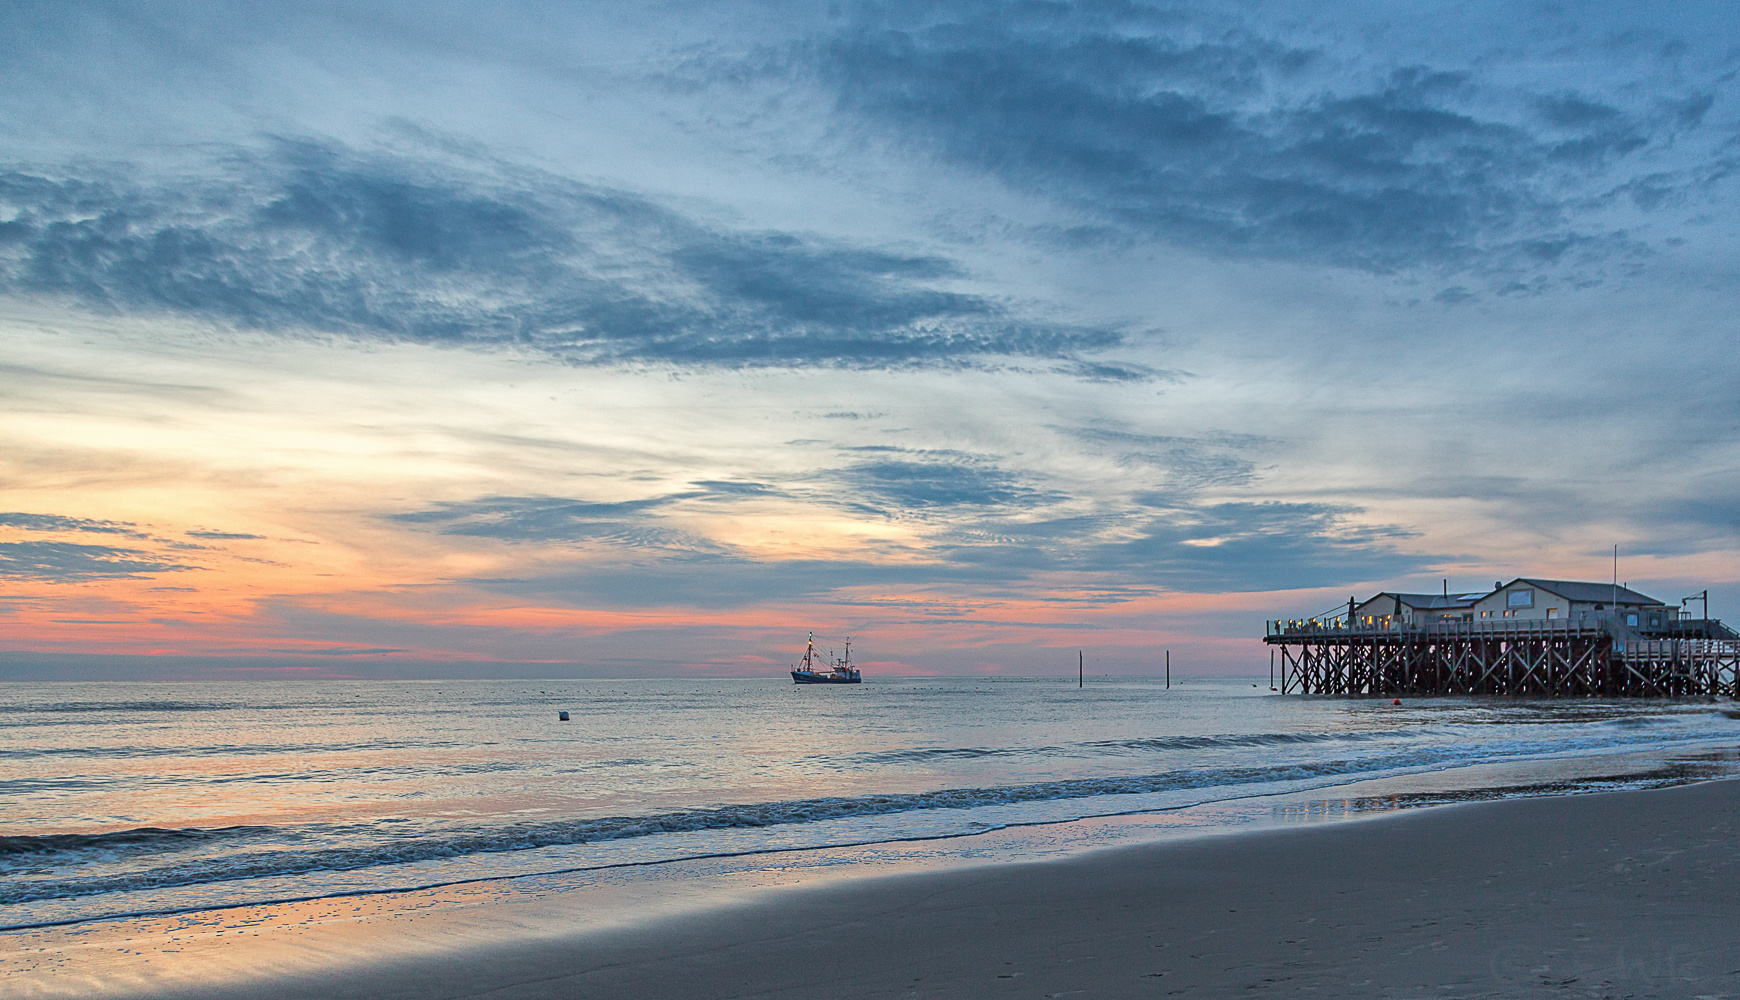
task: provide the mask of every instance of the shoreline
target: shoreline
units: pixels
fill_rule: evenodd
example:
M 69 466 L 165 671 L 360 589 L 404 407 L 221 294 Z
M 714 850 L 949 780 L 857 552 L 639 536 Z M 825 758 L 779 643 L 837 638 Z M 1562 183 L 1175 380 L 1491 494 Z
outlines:
M 629 922 L 591 919 L 555 890 L 517 910 L 483 900 L 460 922 L 426 911 L 423 953 L 382 959 L 360 926 L 349 932 L 337 904 L 325 933 L 291 948 L 208 934 L 203 961 L 252 970 L 249 977 L 197 986 L 137 974 L 59 981 L 65 992 L 168 997 L 417 997 L 591 995 L 628 997 L 1034 995 L 1082 990 L 1106 996 L 1225 992 L 1270 986 L 1365 995 L 1740 995 L 1740 949 L 1726 926 L 1736 908 L 1724 892 L 1740 869 L 1740 780 L 1719 780 L 1670 788 L 1472 802 L 1364 818 L 1101 849 L 1050 860 L 1002 862 L 784 886 L 777 877 L 728 889 L 698 909 L 678 891 Z
M 0 957 L 6 934 L 284 907 L 379 898 L 397 900 L 464 890 L 473 886 L 520 886 L 541 882 L 577 884 L 619 873 L 655 881 L 661 873 L 719 864 L 741 872 L 764 867 L 839 870 L 842 859 L 883 869 L 902 863 L 933 869 L 969 857 L 1024 861 L 1186 836 L 1213 836 L 1303 820 L 1354 819 L 1356 813 L 1384 812 L 1495 798 L 1548 796 L 1671 785 L 1740 775 L 1740 746 L 1716 739 L 1639 749 L 1580 752 L 1363 774 L 1351 773 L 1297 782 L 1293 788 L 1235 786 L 1180 790 L 1197 799 L 1159 806 L 1136 795 L 1099 797 L 1113 808 L 1084 814 L 1013 819 L 953 832 L 874 836 L 861 840 L 823 840 L 813 844 L 751 846 L 622 859 L 536 858 L 540 851 L 477 852 L 388 885 L 368 885 L 365 876 L 353 887 L 314 889 L 293 880 L 275 891 L 237 899 L 231 889 L 255 880 L 214 880 L 206 901 L 164 900 L 162 905 L 82 913 L 53 907 L 27 916 L 16 907 L 0 907 Z M 316 876 L 379 872 L 374 866 L 314 871 Z M 531 870 L 502 872 L 503 858 L 530 862 Z M 1066 796 L 1051 804 L 1082 801 Z
M 1497 761 L 1361 776 L 1291 789 L 1222 789 L 1230 794 L 1168 806 L 1138 805 L 1074 817 L 1016 820 L 977 830 L 795 846 L 769 846 L 641 859 L 596 862 L 515 873 L 428 872 L 429 882 L 311 892 L 254 899 L 64 916 L 43 915 L 38 920 L 0 925 L 0 944 L 11 934 L 156 921 L 202 915 L 221 919 L 223 913 L 371 900 L 401 901 L 466 891 L 473 887 L 502 887 L 504 896 L 519 895 L 519 887 L 548 883 L 568 892 L 594 879 L 629 878 L 659 879 L 662 873 L 718 865 L 743 873 L 762 868 L 841 871 L 841 862 L 876 869 L 869 878 L 905 869 L 960 867 L 964 863 L 1026 862 L 1090 851 L 1190 837 L 1234 834 L 1281 824 L 1375 818 L 1375 814 L 1489 799 L 1587 794 L 1600 791 L 1662 787 L 1740 775 L 1740 748 L 1719 740 L 1693 746 Z

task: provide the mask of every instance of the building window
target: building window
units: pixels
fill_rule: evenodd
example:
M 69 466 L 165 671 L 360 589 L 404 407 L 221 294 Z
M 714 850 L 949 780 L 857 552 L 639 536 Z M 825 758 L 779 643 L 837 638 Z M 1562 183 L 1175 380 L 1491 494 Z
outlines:
M 1638 614 L 1632 613 L 1627 615 L 1627 625 L 1635 628 L 1638 624 Z
M 1559 608 L 1551 608 L 1546 609 L 1546 617 L 1549 619 L 1554 619 L 1559 617 Z

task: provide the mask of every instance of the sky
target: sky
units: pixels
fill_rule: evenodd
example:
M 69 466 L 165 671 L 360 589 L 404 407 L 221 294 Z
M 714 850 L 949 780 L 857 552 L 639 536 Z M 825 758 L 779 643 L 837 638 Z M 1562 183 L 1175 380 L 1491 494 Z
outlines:
M 1157 674 L 1264 672 L 1263 620 L 1311 615 L 1380 590 L 1477 592 L 1510 578 L 1610 579 L 1671 603 L 1708 587 L 1713 615 L 1740 616 L 1740 402 L 1735 303 L 1740 280 L 1740 25 L 1729 4 L 1555 3 L 1086 3 L 90 4 L 60 0 L 0 12 L 0 678 L 779 676 L 812 631 L 875 674 L 1049 674 Z

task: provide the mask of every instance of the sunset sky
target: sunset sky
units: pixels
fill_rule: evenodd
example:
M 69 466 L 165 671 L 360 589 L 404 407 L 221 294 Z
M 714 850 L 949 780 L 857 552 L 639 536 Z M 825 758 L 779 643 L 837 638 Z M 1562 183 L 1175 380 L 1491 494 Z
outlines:
M 1178 671 L 1264 673 L 1263 619 L 1316 613 L 1379 589 L 1474 591 L 1518 575 L 1607 580 L 1616 543 L 1621 580 L 1669 603 L 1709 586 L 1713 615 L 1740 617 L 1740 20 L 1728 4 L 1476 3 L 747 3 L 108 5 L 8 3 L 0 23 L 0 678 L 399 677 L 778 675 L 809 632 L 853 639 L 868 673 L 1065 673 L 1156 673 L 1168 648 Z

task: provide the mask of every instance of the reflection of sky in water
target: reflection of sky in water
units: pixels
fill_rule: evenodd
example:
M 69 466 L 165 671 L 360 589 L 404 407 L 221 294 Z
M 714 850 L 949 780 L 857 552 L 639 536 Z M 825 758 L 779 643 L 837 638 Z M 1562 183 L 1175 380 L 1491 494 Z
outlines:
M 1374 795 L 1315 798 L 1278 803 L 1271 808 L 1271 816 L 1278 822 L 1305 822 L 1351 818 L 1364 815 L 1467 802 L 1492 801 L 1497 799 L 1583 794 L 1594 792 L 1659 788 L 1740 775 L 1740 760 L 1733 752 L 1716 752 L 1632 771 L 1552 779 L 1522 783 L 1452 787 Z M 1471 776 L 1459 773 L 1455 776 L 1466 780 Z
M 17 685 L 0 688 L 0 748 L 9 770 L 0 787 L 4 836 L 82 835 L 90 839 L 0 855 L 10 888 L 0 891 L 0 924 L 427 885 L 580 868 L 977 834 L 983 831 L 1339 787 L 1360 780 L 1408 774 L 1415 787 L 1390 793 L 1397 807 L 1445 800 L 1428 776 L 1486 760 L 1560 760 L 1740 738 L 1740 720 L 1706 703 L 1417 700 L 1408 703 L 1277 697 L 1242 684 L 1101 682 L 1082 691 L 1053 681 L 894 681 L 821 692 L 763 681 L 298 685 Z M 1565 790 L 1526 780 L 1498 795 Z M 1368 795 L 1341 812 L 1387 808 Z M 575 723 L 555 722 L 558 707 L 573 711 Z M 1633 775 L 1624 784 L 1671 779 Z

